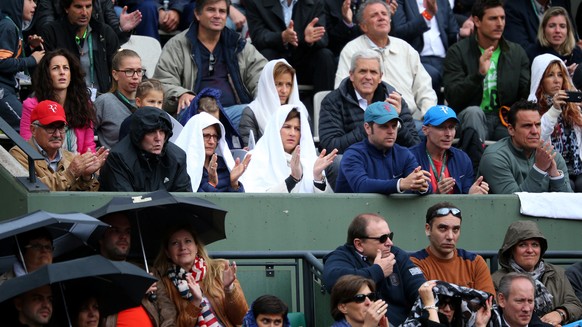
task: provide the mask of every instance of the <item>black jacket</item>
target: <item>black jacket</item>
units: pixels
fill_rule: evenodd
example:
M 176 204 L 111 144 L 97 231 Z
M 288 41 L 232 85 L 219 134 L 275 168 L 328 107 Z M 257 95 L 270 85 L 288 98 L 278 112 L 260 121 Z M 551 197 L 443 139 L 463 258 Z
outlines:
M 285 47 L 280 34 L 287 28 L 284 21 L 283 12 L 280 2 L 277 0 L 251 0 L 246 3 L 247 16 L 251 38 L 256 48 L 260 51 L 264 49 L 273 49 L 281 53 L 290 51 L 292 56 L 298 58 L 306 56 L 314 50 L 327 47 L 328 39 L 327 33 L 318 41 L 312 45 L 308 45 L 305 41 L 304 31 L 306 27 L 317 16 L 319 20 L 316 26 L 325 26 L 324 4 L 322 0 L 303 0 L 299 1 L 294 5 L 292 18 L 298 39 L 298 47 L 289 46 Z
M 93 53 L 95 69 L 95 86 L 100 94 L 108 92 L 111 86 L 111 80 L 110 76 L 112 67 L 111 62 L 113 56 L 119 48 L 119 40 L 112 28 L 107 25 L 91 19 L 90 23 L 93 48 Z M 75 37 L 78 27 L 69 23 L 65 16 L 63 19 L 49 23 L 39 32 L 44 40 L 44 46 L 47 51 L 51 51 L 60 48 L 65 48 L 80 57 L 79 48 L 75 41 Z M 90 72 L 85 73 L 90 74 Z
M 100 180 L 100 191 L 124 191 L 149 192 L 164 189 L 170 192 L 192 192 L 191 181 L 186 169 L 186 155 L 184 151 L 174 144 L 168 141 L 172 133 L 172 124 L 167 113 L 159 109 L 150 107 L 145 107 L 136 111 L 132 116 L 130 133 L 112 148 L 105 164 L 101 169 Z M 142 150 L 140 144 L 145 134 L 158 129 L 166 131 L 166 141 L 161 154 L 155 155 Z
M 328 153 L 335 148 L 342 154 L 350 146 L 367 138 L 364 126 L 364 110 L 361 109 L 356 98 L 355 92 L 349 77 L 341 82 L 340 86 L 325 97 L 322 101 L 319 124 L 320 149 L 326 149 Z M 421 142 L 417 131 L 411 113 L 404 99 L 402 101 L 402 109 L 399 116 L 403 121 L 403 125 L 398 131 L 396 144 L 406 147 L 410 147 Z M 384 101 L 387 97 L 395 88 L 383 81 L 376 90 L 373 98 L 373 102 L 380 101 Z
M 113 2 L 109 0 L 98 0 L 93 1 L 92 18 L 90 19 L 109 25 L 118 36 L 120 43 L 124 43 L 128 41 L 132 33 L 121 31 L 119 19 L 114 8 Z M 49 23 L 56 20 L 66 14 L 61 7 L 61 0 L 38 0 L 38 5 L 35 14 L 35 23 L 33 28 L 35 33 L 41 30 Z

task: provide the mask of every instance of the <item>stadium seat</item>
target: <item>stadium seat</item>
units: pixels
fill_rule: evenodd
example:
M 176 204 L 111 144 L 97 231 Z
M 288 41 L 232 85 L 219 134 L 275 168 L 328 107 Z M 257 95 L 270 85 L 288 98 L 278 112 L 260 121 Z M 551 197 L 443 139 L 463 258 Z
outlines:
M 314 106 L 314 114 L 313 123 L 314 121 L 313 130 L 313 134 L 314 142 L 317 143 L 319 142 L 319 116 L 321 107 L 321 103 L 325 96 L 331 92 L 332 91 L 320 91 L 315 94 L 313 98 Z
M 161 54 L 162 50 L 160 43 L 154 38 L 146 36 L 136 35 L 131 35 L 129 41 L 120 46 L 123 49 L 129 49 L 134 51 L 138 53 L 141 58 L 143 67 L 146 69 L 146 75 L 149 79 L 152 77 L 158 61 Z

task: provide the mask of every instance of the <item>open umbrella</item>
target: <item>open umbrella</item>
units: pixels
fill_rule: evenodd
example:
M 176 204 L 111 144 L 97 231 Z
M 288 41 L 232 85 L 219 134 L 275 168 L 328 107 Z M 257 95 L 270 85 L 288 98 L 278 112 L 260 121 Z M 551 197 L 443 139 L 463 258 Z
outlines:
M 108 214 L 118 212 L 127 212 L 130 219 L 134 219 L 133 228 L 138 231 L 138 240 L 142 241 L 142 250 L 145 260 L 156 256 L 160 248 L 159 238 L 162 233 L 170 227 L 182 224 L 189 224 L 195 228 L 197 235 L 204 244 L 209 244 L 215 241 L 226 238 L 224 226 L 226 211 L 209 201 L 193 197 L 176 197 L 164 190 L 160 190 L 139 196 L 123 196 L 114 198 L 104 206 L 89 213 L 92 217 L 101 218 Z
M 108 226 L 108 225 L 88 215 L 81 213 L 73 213 L 63 214 L 53 213 L 39 210 L 32 213 L 21 216 L 0 222 L 0 271 L 6 271 L 12 268 L 12 264 L 17 260 L 16 254 L 21 250 L 18 241 L 18 235 L 37 228 L 44 227 L 49 230 L 52 236 L 55 249 L 53 253 L 54 258 L 83 246 L 88 246 L 88 242 L 90 238 L 98 239 Z
M 99 255 L 94 255 L 88 257 L 47 265 L 40 268 L 31 273 L 15 278 L 6 281 L 0 285 L 0 302 L 4 301 L 44 285 L 53 285 L 60 282 L 66 297 L 67 289 L 71 290 L 81 285 L 87 285 L 98 292 L 97 296 L 101 299 L 100 304 L 100 312 L 104 316 L 118 312 L 128 308 L 139 306 L 146 291 L 157 279 L 148 274 L 142 269 L 130 263 L 123 261 L 111 261 Z

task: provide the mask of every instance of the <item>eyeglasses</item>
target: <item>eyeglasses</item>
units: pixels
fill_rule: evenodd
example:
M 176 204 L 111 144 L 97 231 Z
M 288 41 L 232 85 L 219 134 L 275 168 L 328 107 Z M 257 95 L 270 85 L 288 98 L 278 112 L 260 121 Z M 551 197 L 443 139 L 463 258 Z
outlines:
M 446 216 L 450 214 L 451 214 L 456 217 L 461 218 L 461 210 L 457 208 L 451 208 L 445 207 L 447 208 L 441 208 L 436 210 L 431 216 L 431 218 L 438 217 Z
M 385 243 L 389 238 L 392 242 L 394 236 L 394 232 L 389 232 L 391 233 L 380 235 L 382 236 L 377 237 L 373 237 L 365 236 L 359 238 L 366 239 L 372 239 L 377 240 L 381 243 Z
M 43 128 L 48 134 L 53 134 L 58 130 L 61 134 L 66 132 L 67 125 L 65 124 L 64 124 L 60 126 L 48 125 L 34 124 L 35 126 Z
M 32 243 L 25 246 L 26 249 L 33 249 L 38 251 L 45 250 L 50 252 L 54 251 L 54 246 L 50 245 L 45 245 L 37 243 Z
M 124 73 L 126 77 L 133 77 L 136 73 L 138 77 L 142 77 L 146 73 L 146 69 L 139 69 L 135 70 L 131 69 L 127 69 L 125 70 L 116 70 L 116 71 Z
M 352 299 L 348 302 L 362 303 L 365 302 L 366 297 L 367 298 L 371 301 L 376 301 L 377 297 L 377 294 L 373 292 L 372 292 L 368 294 L 357 294 L 351 298 Z
M 209 141 L 210 139 L 214 139 L 214 141 L 218 141 L 219 137 L 217 134 L 203 134 L 203 137 L 205 141 Z
M 208 69 L 209 75 L 212 75 L 214 71 L 214 65 L 216 64 L 216 60 L 215 56 L 211 53 L 210 52 L 209 61 L 209 67 Z

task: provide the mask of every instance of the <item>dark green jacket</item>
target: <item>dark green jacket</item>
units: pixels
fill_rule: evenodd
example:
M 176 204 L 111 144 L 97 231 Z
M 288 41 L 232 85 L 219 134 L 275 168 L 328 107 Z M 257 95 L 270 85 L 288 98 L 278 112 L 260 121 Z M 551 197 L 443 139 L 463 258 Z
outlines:
M 449 48 L 444 63 L 444 77 L 445 97 L 450 107 L 459 112 L 469 106 L 480 106 L 483 96 L 483 84 L 484 76 L 479 73 L 479 59 L 481 55 L 476 36 L 461 40 Z M 501 52 L 498 63 L 498 75 L 497 80 L 498 102 L 500 106 L 506 105 L 510 106 L 518 100 L 527 98 L 529 93 L 530 73 L 530 67 L 529 60 L 524 50 L 517 44 L 507 41 L 502 38 L 499 43 Z

